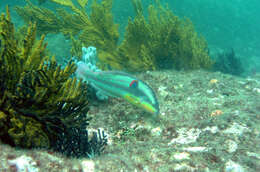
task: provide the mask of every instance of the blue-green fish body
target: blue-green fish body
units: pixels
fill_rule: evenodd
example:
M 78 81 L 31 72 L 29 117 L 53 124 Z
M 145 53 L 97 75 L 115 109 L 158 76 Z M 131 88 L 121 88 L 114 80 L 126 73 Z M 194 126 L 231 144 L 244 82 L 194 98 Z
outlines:
M 77 72 L 76 70 L 77 77 L 81 78 L 86 81 L 90 82 L 95 88 L 103 92 L 108 96 L 116 97 L 120 97 L 142 109 L 153 114 L 159 114 L 159 105 L 155 94 L 151 88 L 147 84 L 133 76 L 123 72 L 111 71 L 103 71 L 93 72 L 89 70 L 86 64 L 80 61 L 78 64 Z

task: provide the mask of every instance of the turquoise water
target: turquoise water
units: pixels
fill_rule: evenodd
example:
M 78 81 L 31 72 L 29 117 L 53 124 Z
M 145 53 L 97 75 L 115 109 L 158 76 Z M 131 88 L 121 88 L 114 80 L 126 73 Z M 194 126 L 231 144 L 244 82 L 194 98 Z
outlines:
M 199 0 L 195 1 L 191 0 L 164 0 L 160 2 L 165 4 L 168 3 L 170 9 L 172 9 L 175 14 L 181 17 L 186 17 L 190 18 L 195 25 L 198 32 L 202 33 L 207 39 L 210 45 L 221 47 L 221 48 L 234 47 L 236 51 L 245 55 L 250 55 L 254 54 L 258 56 L 260 55 L 259 48 L 260 50 L 259 43 L 260 19 L 259 21 L 260 13 L 260 2 L 257 0 L 248 1 L 234 0 L 227 1 L 223 0 L 215 0 L 211 1 L 205 0 Z M 115 11 L 115 15 L 119 14 L 119 18 L 114 20 L 120 20 L 120 16 L 126 20 L 128 16 L 133 14 L 130 1 L 123 2 L 119 0 L 115 0 L 114 9 Z M 146 0 L 142 0 L 146 7 L 152 1 Z
M 162 0 L 162 4 L 168 4 L 170 9 L 177 15 L 181 17 L 189 17 L 195 26 L 197 31 L 204 36 L 205 36 L 213 52 L 215 48 L 227 49 L 232 48 L 241 56 L 243 63 L 246 63 L 245 68 L 260 71 L 260 42 L 259 38 L 260 30 L 260 1 L 256 0 L 249 1 L 233 0 L 228 1 L 222 0 L 215 0 L 211 1 L 205 0 L 199 0 L 195 1 L 191 0 Z M 114 18 L 126 24 L 127 24 L 127 18 L 129 14 L 132 15 L 131 2 L 123 2 L 119 0 L 115 0 L 115 15 L 119 14 L 119 18 Z M 145 7 L 152 1 L 147 0 L 142 0 Z M 123 8 L 120 9 L 122 3 Z M 118 3 L 120 6 L 116 7 Z
M 186 17 L 190 18 L 195 26 L 198 33 L 203 35 L 207 40 L 212 53 L 217 49 L 221 49 L 223 50 L 233 48 L 236 53 L 241 57 L 247 71 L 250 75 L 251 70 L 254 72 L 260 70 L 259 58 L 260 54 L 260 42 L 259 38 L 260 24 L 260 2 L 257 0 L 246 1 L 236 0 L 225 1 L 223 0 L 215 1 L 201 0 L 197 1 L 189 0 L 176 0 L 172 1 L 162 0 L 161 4 L 167 4 L 172 11 L 181 18 Z M 127 25 L 128 18 L 129 16 L 134 17 L 134 12 L 130 0 L 124 1 L 118 0 L 114 0 L 113 9 L 114 18 L 115 22 L 120 24 L 119 29 L 121 36 L 123 35 L 125 26 Z M 11 8 L 18 4 L 20 6 L 25 4 L 25 1 L 15 0 L 10 1 L 4 0 L 1 1 L 0 11 L 4 11 L 5 6 L 8 4 Z M 11 11 L 13 19 L 14 17 L 15 24 L 19 26 L 22 25 L 22 21 L 13 9 Z M 58 6 L 48 2 L 42 4 L 42 7 L 46 7 L 54 9 Z M 142 0 L 144 7 L 146 7 L 152 2 L 149 0 Z M 56 54 L 66 55 L 60 49 Z M 35 0 L 31 2 L 38 3 Z M 70 53 L 67 50 L 66 53 Z
M 88 130 L 92 131 L 98 128 L 103 128 L 112 144 L 106 147 L 104 152 L 98 155 L 86 153 L 96 165 L 97 171 L 136 171 L 178 171 L 178 168 L 182 168 L 186 171 L 223 171 L 227 172 L 234 171 L 260 171 L 260 151 L 259 146 L 260 134 L 260 113 L 260 74 L 260 0 L 254 0 L 246 1 L 236 0 L 160 0 L 161 4 L 168 7 L 173 13 L 182 19 L 189 18 L 194 25 L 197 33 L 204 36 L 208 44 L 208 51 L 210 56 L 215 62 L 213 70 L 180 70 L 172 69 L 134 73 L 154 91 L 160 105 L 160 114 L 152 119 L 142 109 L 149 109 L 149 105 L 139 109 L 128 103 L 137 104 L 135 100 L 124 98 L 128 101 L 112 98 L 101 100 L 90 100 L 90 109 L 87 115 L 93 117 L 88 126 Z M 114 22 L 119 24 L 119 40 L 122 41 L 129 18 L 133 19 L 135 15 L 131 0 L 114 0 L 112 10 Z M 58 63 L 62 64 L 72 56 L 70 50 L 72 41 L 59 32 L 58 34 L 47 34 L 48 50 L 56 56 Z M 53 152 L 44 154 L 34 151 L 34 159 L 41 160 L 39 168 L 44 168 L 53 158 L 56 164 L 55 171 L 60 166 L 66 169 L 81 168 L 83 164 L 81 160 L 72 161 L 60 156 L 52 158 Z M 20 0 L 0 0 L 0 12 L 5 12 L 6 4 L 10 8 L 12 20 L 16 28 L 23 26 L 24 22 L 14 9 L 15 6 L 24 6 L 27 2 Z M 40 7 L 56 10 L 59 5 L 46 0 Z M 144 8 L 144 16 L 147 17 L 147 7 L 151 4 L 155 4 L 150 0 L 141 0 Z M 8 149 L 13 158 L 14 154 L 20 155 L 23 153 Z M 147 93 L 147 97 L 153 100 L 155 96 Z M 123 90 L 133 89 L 126 85 L 127 89 L 121 86 Z M 38 0 L 32 0 L 31 2 L 38 5 Z M 91 9 L 89 5 L 86 9 L 89 13 Z M 0 159 L 6 156 L 0 153 Z M 0 163 L 0 172 L 3 168 Z M 114 87 L 121 84 L 115 83 Z M 94 92 L 94 88 L 89 89 Z

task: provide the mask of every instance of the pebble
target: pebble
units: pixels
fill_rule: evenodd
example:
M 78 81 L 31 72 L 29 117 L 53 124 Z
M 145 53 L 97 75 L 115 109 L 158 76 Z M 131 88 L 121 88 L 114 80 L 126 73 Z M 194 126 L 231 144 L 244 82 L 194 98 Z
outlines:
M 227 151 L 230 153 L 233 153 L 237 150 L 238 146 L 238 145 L 235 141 L 231 140 L 227 140 L 225 143 L 227 147 Z
M 8 161 L 9 165 L 15 165 L 17 169 L 18 172 L 38 172 L 39 170 L 37 167 L 36 168 L 37 164 L 32 158 L 28 156 L 23 155 L 15 159 L 11 160 Z
M 235 161 L 229 160 L 225 165 L 225 172 L 244 172 L 244 170 L 242 166 L 237 163 L 233 162 Z
M 177 160 L 185 160 L 190 159 L 190 154 L 186 152 L 182 152 L 180 153 L 176 153 L 172 156 Z
M 91 160 L 83 160 L 81 163 L 83 170 L 83 172 L 94 172 L 95 170 L 95 163 Z

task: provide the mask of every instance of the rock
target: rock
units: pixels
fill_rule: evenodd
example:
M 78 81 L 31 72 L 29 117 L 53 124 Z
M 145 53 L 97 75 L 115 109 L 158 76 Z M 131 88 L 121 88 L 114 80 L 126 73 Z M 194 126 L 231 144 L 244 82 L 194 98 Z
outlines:
M 173 155 L 174 159 L 181 161 L 181 160 L 185 160 L 190 159 L 190 154 L 186 152 L 182 152 L 180 153 L 176 153 Z
M 238 147 L 238 145 L 235 141 L 231 140 L 227 140 L 225 143 L 227 148 L 227 151 L 230 153 L 232 153 L 236 151 Z
M 178 133 L 178 137 L 171 140 L 168 144 L 169 145 L 176 144 L 174 143 L 181 144 L 187 144 L 191 143 L 196 142 L 197 138 L 198 138 L 201 132 L 201 130 L 192 128 L 193 129 L 182 128 L 177 131 Z
M 90 160 L 83 160 L 81 163 L 83 170 L 83 172 L 94 172 L 95 170 L 95 165 L 94 161 Z
M 235 123 L 234 123 L 231 125 L 232 126 L 223 131 L 223 133 L 228 134 L 233 134 L 239 136 L 243 134 L 244 132 L 249 131 L 250 131 L 246 126 L 241 124 Z
M 206 147 L 201 147 L 197 146 L 199 147 L 191 147 L 183 148 L 182 150 L 190 152 L 206 152 L 210 149 Z
M 159 127 L 155 127 L 157 128 L 153 128 L 151 131 L 151 134 L 154 136 L 160 136 L 162 132 L 162 129 Z
M 11 166 L 15 166 L 17 171 L 18 172 L 37 172 L 40 170 L 36 167 L 37 165 L 37 164 L 32 158 L 28 156 L 23 155 L 15 159 L 11 160 L 8 161 L 9 165 Z
M 244 172 L 244 170 L 242 166 L 238 164 L 231 160 L 229 160 L 225 165 L 225 172 Z

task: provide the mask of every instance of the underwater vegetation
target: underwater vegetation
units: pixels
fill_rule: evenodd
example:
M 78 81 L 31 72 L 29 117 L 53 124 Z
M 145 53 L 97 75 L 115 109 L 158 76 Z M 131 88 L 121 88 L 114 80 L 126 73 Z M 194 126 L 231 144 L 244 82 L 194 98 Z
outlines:
M 226 50 L 222 52 L 217 54 L 215 58 L 215 62 L 213 66 L 213 68 L 215 71 L 219 71 L 225 73 L 234 75 L 238 75 L 238 76 L 242 75 L 244 71 L 245 71 L 240 59 L 236 56 L 234 49 L 229 49 L 231 50 Z
M 149 5 L 147 18 L 144 12 L 143 7 L 140 0 L 132 0 L 136 15 L 133 19 L 129 18 L 124 37 L 120 43 L 119 38 L 118 24 L 114 23 L 111 10 L 113 0 L 104 0 L 99 3 L 97 0 L 92 1 L 90 12 L 87 12 L 88 0 L 77 0 L 77 2 L 69 0 L 49 0 L 58 4 L 62 7 L 69 7 L 70 11 L 60 8 L 55 11 L 34 5 L 28 1 L 28 5 L 24 7 L 15 7 L 18 13 L 28 24 L 31 20 L 37 23 L 37 29 L 42 33 L 62 33 L 68 38 L 72 39 L 72 47 L 71 52 L 73 56 L 81 57 L 81 51 L 82 46 L 88 47 L 93 46 L 97 48 L 100 61 L 99 68 L 106 69 L 105 63 L 113 69 L 117 69 L 131 71 L 142 71 L 174 68 L 177 69 L 186 69 L 209 68 L 213 65 L 209 56 L 207 44 L 206 40 L 196 32 L 192 23 L 189 19 L 181 19 L 177 16 L 169 9 L 160 5 L 159 1 L 156 1 L 155 5 Z
M 57 151 L 61 151 L 66 155 L 77 156 L 86 156 L 92 153 L 99 153 L 103 148 L 106 142 L 106 138 L 103 132 L 95 133 L 93 137 L 89 139 L 86 127 L 90 119 L 87 117 L 88 107 L 87 90 L 86 85 L 71 76 L 76 71 L 76 66 L 73 62 L 69 62 L 64 69 L 57 64 L 54 57 L 49 58 L 46 49 L 47 43 L 44 42 L 44 36 L 41 36 L 40 40 L 36 40 L 36 25 L 31 22 L 24 37 L 17 30 L 16 32 L 10 16 L 8 7 L 5 14 L 1 14 L 0 23 L 0 103 L 0 140 L 12 146 L 27 148 L 48 148 Z
M 58 4 L 63 8 L 59 8 L 54 12 L 45 8 L 41 8 L 27 1 L 29 3 L 24 7 L 16 7 L 17 12 L 28 24 L 31 20 L 37 23 L 37 30 L 41 33 L 47 34 L 48 33 L 63 33 L 67 38 L 71 38 L 73 46 L 71 50 L 72 55 L 76 56 L 78 58 L 82 56 L 81 51 L 82 46 L 88 47 L 90 46 L 98 47 L 99 51 L 99 56 L 100 58 L 114 53 L 116 49 L 119 37 L 118 29 L 118 25 L 113 23 L 113 17 L 111 12 L 112 4 L 112 0 L 108 0 L 98 3 L 97 0 L 94 0 L 91 5 L 91 14 L 86 13 L 86 7 L 88 4 L 88 0 L 78 0 L 76 4 L 69 0 L 49 0 Z M 71 12 L 66 11 L 64 7 L 70 8 Z M 107 55 L 101 55 L 105 53 Z
M 186 19 L 181 19 L 173 14 L 171 10 L 163 7 L 157 2 L 155 6 L 151 4 L 148 8 L 148 15 L 147 19 L 145 18 L 142 5 L 140 0 L 132 0 L 136 15 L 136 16 L 133 20 L 129 19 L 126 29 L 125 37 L 122 43 L 119 47 L 119 52 L 121 59 L 127 59 L 126 66 L 130 66 L 128 70 L 154 70 L 166 68 L 185 69 L 210 68 L 211 64 L 211 61 L 207 51 L 207 44 L 204 38 L 197 35 L 190 20 Z

